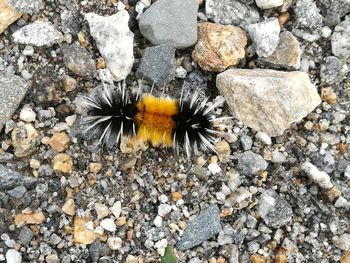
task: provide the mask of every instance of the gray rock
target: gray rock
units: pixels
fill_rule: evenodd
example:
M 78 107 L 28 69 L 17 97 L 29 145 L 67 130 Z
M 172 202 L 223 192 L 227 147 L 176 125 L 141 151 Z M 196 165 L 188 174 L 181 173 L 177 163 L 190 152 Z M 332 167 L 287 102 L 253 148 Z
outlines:
M 338 84 L 340 83 L 345 79 L 347 71 L 347 67 L 342 64 L 340 60 L 337 57 L 331 56 L 327 57 L 326 56 L 324 63 L 322 63 L 320 72 L 320 76 L 323 83 L 326 84 L 330 85 L 334 84 Z
M 346 233 L 345 233 L 338 237 L 338 236 L 333 237 L 332 239 L 335 246 L 340 249 L 346 251 L 350 250 L 350 234 Z
M 216 23 L 227 25 L 233 25 L 240 26 L 246 29 L 248 25 L 259 22 L 260 20 L 260 16 L 257 10 L 254 6 L 250 6 L 240 2 L 236 0 L 223 0 L 219 1 L 213 0 L 205 0 L 205 8 L 206 14 L 208 18 Z
M 175 48 L 169 45 L 159 45 L 161 46 L 150 47 L 146 48 L 144 55 L 142 59 L 139 67 L 136 73 L 137 77 L 146 81 L 151 85 L 155 84 L 159 87 L 162 87 L 170 82 L 175 76 L 176 65 L 175 56 Z
M 32 188 L 34 186 L 39 182 L 41 182 L 39 180 L 33 177 L 24 176 L 17 172 L 8 169 L 1 165 L 0 166 L 0 190 L 6 190 L 11 189 L 18 186 L 25 186 L 28 190 L 28 188 Z
M 217 205 L 211 205 L 203 211 L 196 217 L 190 220 L 186 229 L 181 239 L 177 244 L 177 248 L 182 251 L 189 249 L 196 246 L 218 234 L 221 230 L 220 219 L 220 211 Z
M 247 135 L 242 135 L 240 139 L 240 141 L 244 150 L 246 151 L 250 150 L 253 144 L 253 141 L 251 137 Z
M 295 70 L 300 68 L 301 61 L 300 63 L 301 52 L 298 40 L 294 37 L 292 33 L 285 31 L 280 34 L 280 38 L 277 46 L 273 53 L 269 56 L 265 58 L 259 58 L 258 63 L 272 68 L 277 68 L 277 69 L 281 68 L 291 70 Z
M 27 191 L 27 189 L 22 185 L 20 186 L 18 186 L 12 189 L 7 191 L 7 192 L 11 197 L 16 198 L 22 198 Z
M 271 55 L 277 47 L 279 40 L 280 26 L 277 18 L 271 18 L 259 23 L 248 25 L 248 31 L 256 51 L 259 57 L 267 57 Z
M 65 66 L 71 71 L 78 76 L 83 77 L 90 79 L 94 77 L 96 74 L 96 70 L 95 63 L 88 51 L 84 48 L 74 44 L 70 45 L 62 45 L 61 48 L 63 55 L 63 61 Z
M 28 89 L 26 82 L 23 78 L 16 76 L 8 76 L 0 73 L 0 132 L 6 122 L 6 121 L 10 119 L 20 104 L 24 97 Z
M 275 229 L 279 228 L 288 224 L 292 222 L 293 212 L 291 205 L 284 199 L 278 196 L 278 194 L 272 190 L 267 190 L 260 196 L 259 201 L 258 211 L 261 216 L 266 224 L 268 226 Z
M 68 10 L 64 10 L 61 14 L 61 23 L 65 33 L 69 33 L 76 34 L 79 32 L 80 28 L 79 13 L 72 11 Z
M 243 153 L 240 157 L 238 161 L 238 169 L 242 175 L 256 175 L 263 171 L 267 168 L 268 164 L 267 163 L 263 158 L 263 157 L 250 151 L 248 151 Z
M 132 69 L 134 61 L 133 48 L 133 39 L 134 35 L 130 30 L 128 25 L 129 19 L 129 14 L 125 9 L 111 16 L 105 16 L 107 17 L 100 16 L 94 13 L 89 13 L 85 15 L 90 27 L 90 32 L 96 42 L 97 48 L 105 60 L 107 69 L 111 72 L 117 82 L 118 81 L 125 79 Z
M 12 36 L 15 43 L 24 44 L 40 47 L 43 46 L 50 46 L 58 42 L 62 38 L 62 34 L 54 28 L 54 26 L 50 22 L 36 21 L 32 23 L 24 26 L 15 32 Z
M 332 35 L 331 40 L 332 49 L 332 53 L 339 58 L 342 59 L 346 60 L 350 55 L 350 19 L 349 19 L 342 22 L 336 26 Z
M 347 14 L 350 13 L 350 2 L 347 0 L 317 0 L 317 3 L 325 17 L 325 21 L 333 21 L 336 23 L 331 23 L 327 25 L 332 26 L 333 26 L 337 25 L 340 21 L 341 18 Z
M 37 13 L 45 7 L 43 0 L 33 0 L 29 1 L 25 0 L 10 0 L 11 5 L 19 12 L 28 14 L 32 15 Z
M 321 101 L 316 89 L 311 83 L 307 74 L 302 72 L 284 72 L 264 69 L 249 70 L 251 69 L 230 69 L 218 75 L 216 81 L 218 89 L 224 96 L 228 105 L 236 118 L 240 120 L 246 125 L 258 131 L 263 131 L 271 137 L 282 135 L 285 129 L 289 127 L 291 123 L 299 121 L 312 111 Z
M 139 23 L 139 27 L 142 35 L 150 41 L 153 45 L 165 44 L 167 43 L 173 45 L 178 49 L 189 47 L 195 44 L 197 40 L 197 15 L 198 5 L 196 0 L 159 0 L 154 3 L 141 16 Z
M 100 251 L 102 247 L 101 244 L 100 239 L 97 238 L 90 246 L 89 248 L 89 252 L 90 258 L 92 263 L 97 263 L 99 261 L 100 255 Z
M 205 182 L 208 181 L 208 173 L 207 169 L 206 169 L 203 167 L 199 165 L 194 165 L 191 170 L 192 173 L 200 180 Z
M 34 235 L 33 231 L 29 228 L 25 226 L 23 226 L 20 231 L 19 236 L 18 238 L 20 243 L 24 245 L 29 245 L 30 242 L 34 236 Z
M 294 8 L 295 16 L 296 27 L 299 28 L 306 29 L 312 32 L 313 31 L 318 30 L 322 27 L 323 23 L 323 18 L 321 14 L 320 15 L 320 11 L 316 5 L 313 0 L 297 0 L 297 1 Z

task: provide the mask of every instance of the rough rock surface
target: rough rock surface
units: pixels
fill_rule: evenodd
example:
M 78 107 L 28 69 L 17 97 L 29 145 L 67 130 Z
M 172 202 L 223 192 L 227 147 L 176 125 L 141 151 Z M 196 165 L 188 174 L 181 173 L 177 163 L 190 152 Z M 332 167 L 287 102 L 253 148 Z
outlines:
M 1 9 L 0 16 L 0 34 L 10 25 L 15 21 L 21 16 L 21 13 L 16 10 L 7 0 L 1 0 L 0 3 L 0 11 Z
M 225 0 L 221 1 L 211 0 L 207 0 L 205 3 L 205 11 L 208 18 L 216 23 L 227 25 L 234 25 L 243 27 L 245 29 L 249 25 L 260 21 L 260 16 L 257 10 L 253 6 L 247 5 L 236 0 Z
M 198 32 L 199 38 L 192 55 L 193 59 L 205 70 L 217 72 L 220 72 L 226 69 L 227 67 L 235 65 L 239 63 L 240 59 L 244 58 L 245 54 L 245 47 L 247 43 L 246 33 L 238 27 L 229 25 L 227 26 L 211 23 L 201 23 L 198 27 Z
M 6 190 L 11 189 L 18 186 L 24 186 L 27 188 L 31 188 L 41 181 L 33 177 L 27 176 L 25 176 L 15 171 L 8 169 L 0 164 L 0 190 Z
M 269 56 L 273 53 L 277 46 L 279 41 L 280 26 L 277 18 L 270 18 L 262 22 L 254 24 L 248 26 L 248 31 L 256 51 L 259 57 L 265 57 Z
M 349 46 L 350 38 L 350 19 L 347 19 L 342 22 L 335 27 L 332 36 L 331 40 L 332 48 L 332 53 L 340 59 L 345 59 L 349 57 L 350 55 L 350 50 Z
M 154 3 L 151 6 L 146 12 L 142 14 L 139 23 L 139 27 L 142 34 L 145 37 L 154 45 L 165 44 L 170 44 L 179 49 L 189 47 L 195 44 L 197 40 L 197 24 L 196 20 L 198 7 L 197 1 L 193 0 L 159 0 Z
M 280 39 L 276 48 L 274 52 L 269 56 L 265 58 L 261 58 L 258 60 L 259 64 L 265 65 L 271 68 L 283 68 L 287 69 L 296 70 L 300 68 L 300 62 L 301 52 L 298 40 L 294 37 L 292 33 L 285 31 L 280 34 Z
M 318 8 L 316 4 L 313 0 L 297 0 L 296 3 L 294 10 L 296 18 L 296 27 L 306 29 L 311 31 L 320 29 L 321 28 L 323 23 L 323 19 Z
M 259 8 L 264 9 L 268 9 L 277 7 L 282 5 L 284 1 L 282 0 L 255 0 L 256 3 Z
M 268 165 L 266 161 L 263 158 L 263 157 L 250 151 L 245 151 L 240 157 L 238 161 L 238 168 L 241 173 L 245 175 L 258 175 L 258 174 L 266 169 Z
M 317 3 L 323 14 L 325 14 L 325 23 L 329 22 L 328 23 L 329 26 L 334 26 L 340 23 L 340 19 L 344 16 L 350 12 L 350 2 L 347 0 L 318 0 Z
M 173 46 L 164 44 L 159 46 L 151 47 L 146 48 L 144 55 L 142 59 L 139 67 L 136 73 L 139 78 L 144 80 L 153 86 L 153 83 L 160 87 L 162 87 L 171 81 L 175 76 L 176 65 L 175 56 L 175 49 Z
M 0 92 L 1 96 L 0 97 L 0 131 L 1 131 L 6 121 L 11 118 L 14 113 L 24 97 L 28 89 L 28 87 L 24 79 L 18 76 L 8 76 L 0 73 Z
M 217 86 L 220 91 L 225 97 L 226 101 L 234 115 L 246 125 L 258 131 L 265 131 L 270 137 L 282 135 L 285 129 L 289 127 L 291 123 L 299 121 L 312 111 L 321 101 L 316 89 L 311 83 L 307 74 L 302 72 L 285 72 L 270 70 L 231 69 L 222 73 L 217 76 Z
M 321 66 L 320 72 L 320 76 L 323 83 L 330 85 L 336 84 L 340 84 L 346 77 L 346 74 L 349 70 L 347 66 L 343 65 L 343 64 L 340 59 L 334 56 L 329 56 L 325 58 L 324 62 Z
M 134 63 L 133 48 L 133 37 L 134 35 L 130 30 L 128 26 L 129 19 L 129 15 L 127 11 L 123 10 L 109 17 L 105 17 L 92 13 L 85 14 L 85 16 L 89 24 L 91 34 L 95 40 L 99 51 L 103 57 L 106 63 L 106 66 L 117 81 L 125 79 L 130 72 Z
M 50 46 L 58 42 L 62 38 L 62 34 L 54 28 L 54 26 L 50 22 L 36 21 L 23 27 L 16 31 L 13 35 L 13 40 L 15 43 L 31 45 L 39 47 L 44 46 Z
M 38 12 L 43 9 L 44 9 L 44 5 L 45 7 L 43 0 L 33 0 L 29 1 L 25 0 L 10 0 L 12 6 L 19 12 L 29 14 L 34 14 Z

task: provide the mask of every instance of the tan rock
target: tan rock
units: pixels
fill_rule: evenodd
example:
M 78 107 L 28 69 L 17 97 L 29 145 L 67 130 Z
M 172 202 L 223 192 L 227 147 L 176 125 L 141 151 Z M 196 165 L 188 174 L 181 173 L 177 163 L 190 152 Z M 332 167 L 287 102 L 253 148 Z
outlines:
M 333 186 L 333 187 L 322 192 L 322 195 L 326 202 L 333 203 L 341 196 L 341 191 L 335 186 Z
M 20 157 L 24 157 L 29 155 L 35 152 L 37 148 L 36 146 L 38 142 L 38 137 L 39 135 L 35 128 L 30 124 L 25 124 L 21 122 L 17 124 L 17 125 L 13 130 L 11 135 L 12 139 L 12 143 L 15 151 L 14 152 L 15 156 Z
M 340 263 L 350 263 L 350 251 L 348 251 L 346 252 L 345 253 L 342 257 L 341 256 Z
M 86 216 L 84 217 L 75 217 L 74 222 L 74 233 L 73 231 L 74 239 L 74 243 L 78 243 L 87 245 L 93 243 L 96 238 L 100 238 L 102 242 L 107 240 L 107 235 L 105 234 L 99 234 L 92 230 L 87 228 L 87 223 L 89 222 L 89 218 L 90 217 Z
M 265 58 L 263 57 L 259 58 L 258 63 L 265 65 L 272 68 L 278 68 L 293 69 L 295 70 L 300 68 L 300 61 L 301 53 L 298 40 L 294 37 L 292 33 L 285 31 L 280 34 L 280 38 L 277 46 L 274 52 L 269 56 Z
M 77 83 L 76 79 L 73 78 L 67 75 L 64 75 L 61 81 L 62 81 L 62 83 L 63 87 L 66 92 L 70 92 L 74 90 L 75 90 L 75 89 L 77 85 Z
M 230 69 L 218 75 L 216 81 L 217 86 L 219 90 L 224 96 L 228 105 L 234 116 L 248 126 L 255 130 L 264 132 L 271 137 L 280 136 L 293 123 L 299 121 L 310 113 L 320 104 L 321 100 L 314 85 L 310 81 L 309 77 L 306 73 L 297 71 L 287 72 L 264 69 Z
M 69 198 L 65 203 L 62 208 L 62 211 L 66 214 L 72 216 L 74 216 L 76 212 L 76 209 L 74 200 L 71 198 Z
M 269 263 L 270 261 L 270 259 L 260 255 L 256 254 L 252 255 L 250 258 L 250 262 L 253 263 Z
M 321 88 L 321 99 L 329 104 L 336 104 L 337 100 L 337 96 L 333 89 L 331 87 Z
M 67 150 L 70 141 L 68 135 L 64 132 L 58 132 L 60 133 L 55 133 L 50 139 L 48 143 L 51 147 L 51 148 L 57 152 L 63 152 L 66 148 Z
M 182 198 L 182 194 L 179 192 L 172 192 L 171 195 L 171 199 L 176 202 L 177 201 L 181 199 Z
M 7 28 L 9 26 L 19 18 L 20 18 L 22 14 L 16 11 L 11 5 L 8 0 L 0 0 L 0 34 L 4 32 Z
M 279 249 L 275 256 L 274 261 L 274 263 L 287 263 L 288 261 L 287 262 L 286 250 L 282 248 L 280 249 Z
M 102 167 L 101 163 L 90 163 L 89 166 L 90 173 L 91 172 L 96 174 L 99 173 Z
M 109 210 L 107 206 L 103 204 L 99 203 L 95 203 L 95 210 L 97 214 L 98 218 L 98 219 L 103 218 L 109 215 Z
M 59 257 L 55 254 L 50 254 L 46 256 L 46 263 L 60 263 L 60 261 Z
M 128 154 L 132 154 L 137 152 L 140 151 L 144 151 L 148 149 L 148 143 L 141 140 L 139 140 L 135 138 L 131 138 L 124 136 L 121 139 L 120 145 L 120 149 L 122 153 Z
M 27 214 L 28 213 L 24 214 L 24 213 L 16 215 L 15 220 L 15 225 L 32 224 L 42 224 L 45 220 L 45 215 L 41 212 L 32 213 L 34 212 Z
M 223 25 L 206 22 L 198 25 L 198 41 L 192 54 L 193 59 L 205 70 L 217 72 L 222 72 L 228 67 L 238 64 L 241 59 L 245 57 L 245 47 L 247 43 L 247 38 L 245 32 L 238 27 L 230 25 Z
M 69 173 L 72 171 L 73 161 L 70 155 L 63 153 L 59 153 L 61 154 L 56 155 L 53 160 L 53 169 L 56 171 L 65 173 Z

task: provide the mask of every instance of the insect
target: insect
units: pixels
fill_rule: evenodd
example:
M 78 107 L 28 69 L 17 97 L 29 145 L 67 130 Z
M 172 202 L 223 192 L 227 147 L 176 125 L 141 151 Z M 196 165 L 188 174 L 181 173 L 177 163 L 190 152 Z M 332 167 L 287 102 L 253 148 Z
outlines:
M 162 96 L 153 96 L 152 92 L 143 94 L 141 88 L 134 92 L 128 90 L 125 85 L 121 85 L 117 88 L 111 88 L 104 85 L 97 94 L 84 96 L 82 97 L 86 107 L 86 113 L 83 119 L 87 125 L 87 131 L 94 129 L 99 129 L 101 135 L 98 143 L 105 143 L 112 135 L 116 135 L 116 143 L 120 142 L 121 136 L 135 137 L 144 141 L 148 141 L 154 146 L 172 147 L 178 153 L 181 146 L 189 157 L 193 151 L 197 156 L 199 150 L 209 150 L 215 152 L 214 141 L 214 135 L 218 133 L 215 129 L 214 121 L 218 120 L 211 112 L 224 103 L 224 99 L 222 98 L 208 105 L 208 97 L 201 99 L 198 90 L 191 94 L 189 90 L 185 95 L 182 90 L 180 99 L 177 100 Z

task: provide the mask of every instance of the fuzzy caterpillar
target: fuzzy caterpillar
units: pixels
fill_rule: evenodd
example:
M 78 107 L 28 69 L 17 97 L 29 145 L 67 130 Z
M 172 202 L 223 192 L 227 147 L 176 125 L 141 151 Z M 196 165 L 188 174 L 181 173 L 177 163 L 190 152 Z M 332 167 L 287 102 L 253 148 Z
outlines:
M 92 95 L 82 96 L 83 100 L 86 106 L 86 114 L 83 118 L 84 122 L 88 125 L 87 130 L 88 131 L 94 128 L 100 129 L 100 142 L 106 142 L 112 135 L 116 135 L 116 143 L 119 143 L 122 136 L 135 137 L 144 141 L 148 141 L 154 146 L 172 147 L 177 152 L 179 152 L 179 146 L 183 147 L 188 157 L 190 156 L 192 151 L 197 155 L 199 150 L 208 150 L 216 152 L 213 142 L 215 133 L 219 133 L 214 130 L 215 116 L 211 114 L 214 109 L 220 106 L 224 103 L 224 99 L 221 98 L 208 106 L 207 103 L 209 98 L 200 99 L 198 91 L 194 92 L 191 97 L 188 91 L 185 96 L 182 91 L 180 101 L 161 96 L 157 97 L 150 93 L 142 94 L 128 91 L 125 87 L 121 87 L 113 89 L 104 85 L 101 92 L 94 96 Z

